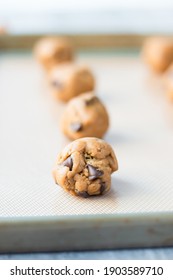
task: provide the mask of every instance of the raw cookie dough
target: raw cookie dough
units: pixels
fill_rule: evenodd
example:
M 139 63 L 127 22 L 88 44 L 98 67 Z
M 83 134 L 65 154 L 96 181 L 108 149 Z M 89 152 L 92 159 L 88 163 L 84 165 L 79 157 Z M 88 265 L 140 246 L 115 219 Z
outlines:
M 38 61 L 48 70 L 52 68 L 54 66 L 64 62 L 71 61 L 73 60 L 73 49 L 70 43 L 67 39 L 55 37 L 47 37 L 39 40 L 34 49 L 35 55 Z
M 171 64 L 171 65 L 166 72 L 164 76 L 164 81 L 167 91 L 168 98 L 173 102 L 173 64 Z
M 111 174 L 118 169 L 118 163 L 115 155 L 113 150 L 109 144 L 104 141 L 100 139 L 91 137 L 83 138 L 74 141 L 65 147 L 63 151 L 59 154 L 57 160 L 53 174 L 56 183 L 60 185 L 65 190 L 73 195 L 84 197 L 84 198 L 95 195 L 102 195 L 110 189 L 111 185 Z
M 90 137 L 88 136 L 102 138 L 109 126 L 109 117 L 107 111 L 105 107 L 99 99 L 99 98 L 95 96 L 92 92 L 88 93 L 81 94 L 81 95 L 70 100 L 65 109 L 62 116 L 61 121 L 61 128 L 64 134 L 68 137 L 73 140 L 83 137 Z
M 143 55 L 145 60 L 151 68 L 153 70 L 156 72 L 161 73 L 165 71 L 171 63 L 173 60 L 173 40 L 169 39 L 170 38 L 158 37 L 155 37 L 147 39 L 144 45 L 143 51 Z
M 51 72 L 50 73 L 50 82 L 51 88 L 53 95 L 55 98 L 65 102 L 78 95 L 85 92 L 91 91 L 93 90 L 95 86 L 95 82 L 94 77 L 90 70 L 87 67 L 83 66 L 73 63 L 67 63 L 57 67 L 53 68 Z

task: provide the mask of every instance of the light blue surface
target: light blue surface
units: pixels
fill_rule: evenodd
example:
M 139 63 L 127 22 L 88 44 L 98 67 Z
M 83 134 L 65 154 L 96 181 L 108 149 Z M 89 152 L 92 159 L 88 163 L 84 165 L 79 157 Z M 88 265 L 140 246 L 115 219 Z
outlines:
M 24 259 L 33 260 L 31 259 L 54 260 L 88 260 L 92 259 L 99 260 L 105 259 L 110 260 L 124 260 L 122 259 L 131 260 L 152 260 L 156 259 L 161 260 L 173 260 L 173 248 L 156 248 L 154 249 L 142 249 L 114 250 L 94 251 L 72 252 L 49 253 L 38 253 L 32 254 L 34 253 L 26 254 L 5 254 L 0 255 L 0 260 L 8 260 L 12 259 L 17 260 Z

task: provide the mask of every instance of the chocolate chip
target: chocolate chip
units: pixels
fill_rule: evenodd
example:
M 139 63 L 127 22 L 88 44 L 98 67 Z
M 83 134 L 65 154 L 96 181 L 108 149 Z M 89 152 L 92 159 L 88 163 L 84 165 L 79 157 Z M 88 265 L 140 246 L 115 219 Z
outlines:
M 89 194 L 85 191 L 81 192 L 77 192 L 78 195 L 85 198 L 89 197 Z
M 105 191 L 106 187 L 106 186 L 105 182 L 101 182 L 100 190 L 100 194 L 101 194 Z
M 78 132 L 82 130 L 82 124 L 77 122 L 75 123 L 71 123 L 70 125 L 71 129 L 75 132 Z
M 93 166 L 89 164 L 87 165 L 89 174 L 89 180 L 93 180 L 97 179 L 104 174 L 102 170 L 99 170 L 97 169 Z
M 51 85 L 56 88 L 58 89 L 62 89 L 63 88 L 63 84 L 61 82 L 57 81 L 55 81 L 55 80 L 51 82 Z
M 73 166 L 73 162 L 71 156 L 70 156 L 61 164 L 64 166 L 68 167 L 71 172 Z
M 97 100 L 98 102 L 98 98 L 94 96 L 89 99 L 86 99 L 85 101 L 85 105 L 88 106 L 94 104 Z

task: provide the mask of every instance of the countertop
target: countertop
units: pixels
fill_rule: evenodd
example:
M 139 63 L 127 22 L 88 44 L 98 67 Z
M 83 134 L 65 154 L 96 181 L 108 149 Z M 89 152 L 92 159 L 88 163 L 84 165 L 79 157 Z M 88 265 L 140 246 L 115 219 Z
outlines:
M 156 260 L 154 259 L 161 260 L 173 260 L 173 248 L 169 247 L 169 248 L 139 249 L 132 249 L 112 250 L 90 251 L 68 252 L 45 253 L 40 253 L 18 254 L 1 254 L 0 256 L 0 260 L 55 260 L 92 260 L 90 259 L 97 260 L 104 260 L 102 259 L 111 260 Z

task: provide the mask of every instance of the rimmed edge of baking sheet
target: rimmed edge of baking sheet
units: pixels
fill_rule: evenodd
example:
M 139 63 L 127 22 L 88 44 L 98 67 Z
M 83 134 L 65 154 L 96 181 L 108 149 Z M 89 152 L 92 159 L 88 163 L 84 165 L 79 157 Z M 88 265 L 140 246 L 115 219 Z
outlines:
M 163 213 L 155 212 L 157 213 L 125 214 L 89 215 L 56 216 L 38 217 L 24 217 L 0 218 L 0 253 L 13 252 L 22 252 L 55 251 L 85 250 L 108 249 L 119 248 L 146 247 L 169 246 L 173 245 L 173 213 L 167 212 Z
M 146 35 L 138 34 L 50 34 L 47 36 L 59 36 L 68 38 L 74 44 L 75 48 L 80 48 L 84 49 L 93 48 L 128 48 L 141 47 L 144 41 L 148 37 L 153 35 L 151 34 L 144 34 Z M 31 49 L 37 40 L 47 35 L 48 34 L 26 35 L 13 35 L 8 33 L 0 36 L 0 50 L 25 49 Z M 168 38 L 173 37 L 163 34 L 156 34 L 159 36 L 169 37 Z

